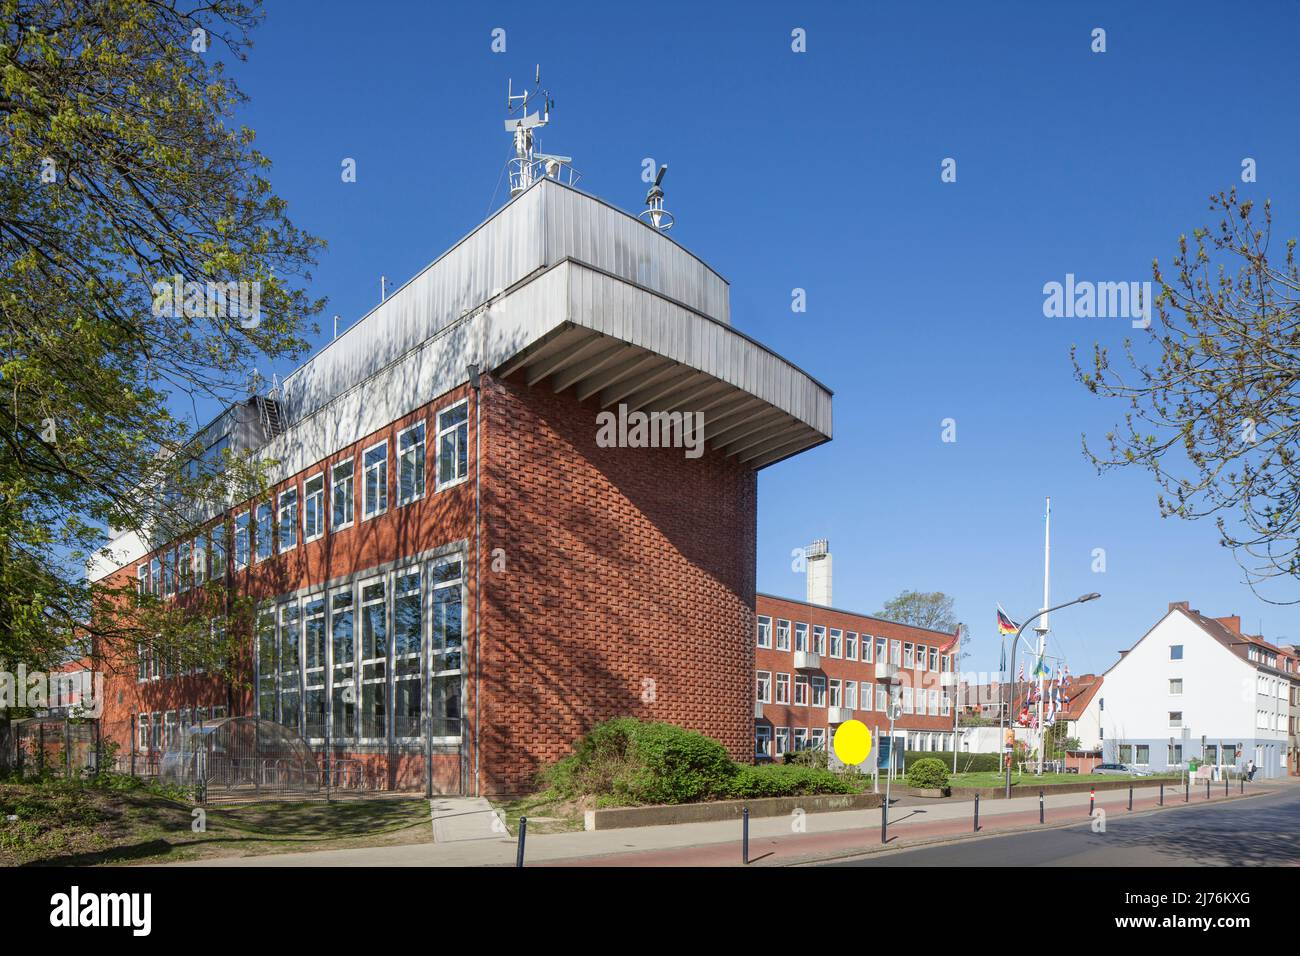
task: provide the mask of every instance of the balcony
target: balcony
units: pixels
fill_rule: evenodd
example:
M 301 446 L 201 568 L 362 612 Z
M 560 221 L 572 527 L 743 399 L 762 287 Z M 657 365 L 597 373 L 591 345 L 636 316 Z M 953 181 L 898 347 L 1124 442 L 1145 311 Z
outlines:
M 827 721 L 829 725 L 836 725 L 841 724 L 853 718 L 853 713 L 852 709 L 846 707 L 828 706 L 827 711 Z
M 797 670 L 821 670 L 822 666 L 821 655 L 810 651 L 799 651 L 797 649 L 794 653 L 794 668 Z
M 900 683 L 900 669 L 898 665 L 887 663 L 880 663 L 875 666 L 875 679 L 880 680 L 887 681 L 891 683 Z

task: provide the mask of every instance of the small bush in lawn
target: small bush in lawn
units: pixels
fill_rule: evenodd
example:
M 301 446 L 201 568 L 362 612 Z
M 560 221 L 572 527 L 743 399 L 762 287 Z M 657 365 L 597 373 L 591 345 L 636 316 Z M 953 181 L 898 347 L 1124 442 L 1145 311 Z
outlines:
M 906 773 L 906 781 L 908 786 L 918 789 L 946 789 L 949 784 L 949 771 L 947 766 L 941 761 L 935 758 L 923 758 L 908 765 Z

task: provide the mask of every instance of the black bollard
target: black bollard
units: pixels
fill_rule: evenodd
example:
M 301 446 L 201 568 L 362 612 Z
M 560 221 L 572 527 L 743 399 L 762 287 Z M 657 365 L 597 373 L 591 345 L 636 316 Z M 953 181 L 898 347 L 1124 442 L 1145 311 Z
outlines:
M 1159 793 L 1159 805 L 1163 807 L 1164 786 L 1161 782 Z
M 521 869 L 524 865 L 525 846 L 527 823 L 526 817 L 521 817 L 519 823 L 519 829 L 517 847 L 517 856 L 516 867 Z
M 1185 781 L 1185 803 L 1188 802 L 1190 793 L 1190 781 L 1189 779 Z
M 1207 800 L 1211 798 L 1211 783 L 1207 778 L 1206 785 L 1206 798 Z
M 888 801 L 886 798 L 882 803 L 881 839 L 882 844 L 887 843 L 888 808 Z
M 1090 789 L 1090 800 L 1089 817 L 1093 816 L 1095 811 L 1095 787 Z
M 1229 783 L 1228 779 L 1225 774 L 1224 780 L 1225 790 L 1225 797 L 1229 796 Z
M 1133 808 L 1133 787 L 1131 783 L 1129 789 L 1128 809 L 1130 812 Z
M 1044 791 L 1040 788 L 1040 808 L 1040 824 L 1045 823 L 1045 796 Z
M 979 832 L 979 817 L 980 795 L 976 792 L 974 803 L 974 825 L 973 832 Z
M 742 863 L 746 866 L 748 863 L 749 829 L 749 811 L 746 805 L 742 811 Z

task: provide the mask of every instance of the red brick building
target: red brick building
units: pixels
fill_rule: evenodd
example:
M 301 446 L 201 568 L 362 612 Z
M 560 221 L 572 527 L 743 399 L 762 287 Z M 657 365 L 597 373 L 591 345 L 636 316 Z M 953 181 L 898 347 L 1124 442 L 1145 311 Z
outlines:
M 892 694 L 902 705 L 894 730 L 896 747 L 909 751 L 951 751 L 954 741 L 955 662 L 959 632 L 934 631 L 808 602 L 758 594 L 755 644 L 756 696 L 755 754 L 761 758 L 779 759 L 787 751 L 829 747 L 835 727 L 848 719 L 857 719 L 882 738 L 887 736 L 889 721 L 887 707 Z
M 727 283 L 662 233 L 584 193 L 542 178 L 328 345 L 271 392 L 229 408 L 199 435 L 192 452 L 206 461 L 228 447 L 271 461 L 271 492 L 252 501 L 231 501 L 195 522 L 193 536 L 165 542 L 118 535 L 91 571 L 95 579 L 128 580 L 171 601 L 192 602 L 205 576 L 221 576 L 259 606 L 241 681 L 227 683 L 176 662 L 117 661 L 106 692 L 104 731 L 141 760 L 173 747 L 182 726 L 220 716 L 255 715 L 287 724 L 321 751 L 364 764 L 369 787 L 423 787 L 451 793 L 518 793 L 597 721 L 622 714 L 672 721 L 719 738 L 738 759 L 752 756 L 757 470 L 830 439 L 832 397 L 821 384 L 731 326 Z M 229 626 L 219 613 L 194 605 L 217 628 Z

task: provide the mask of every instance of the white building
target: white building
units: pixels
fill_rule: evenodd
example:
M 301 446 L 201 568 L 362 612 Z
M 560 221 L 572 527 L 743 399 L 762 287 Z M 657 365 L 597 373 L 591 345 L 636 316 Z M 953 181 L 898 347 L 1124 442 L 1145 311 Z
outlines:
M 1106 672 L 1097 703 L 1104 759 L 1162 770 L 1180 767 L 1194 757 L 1208 764 L 1241 768 L 1253 759 L 1261 777 L 1285 776 L 1289 762 L 1289 707 L 1295 675 L 1285 672 L 1278 648 L 1258 637 L 1242 634 L 1239 617 L 1209 618 L 1190 608 L 1187 602 L 1175 602 L 1158 622 Z

